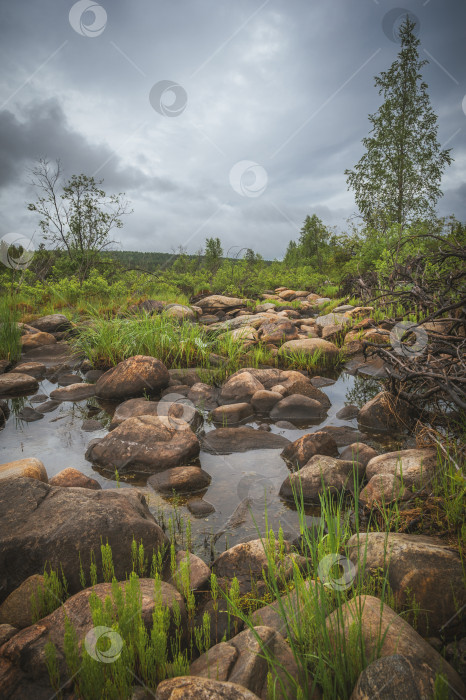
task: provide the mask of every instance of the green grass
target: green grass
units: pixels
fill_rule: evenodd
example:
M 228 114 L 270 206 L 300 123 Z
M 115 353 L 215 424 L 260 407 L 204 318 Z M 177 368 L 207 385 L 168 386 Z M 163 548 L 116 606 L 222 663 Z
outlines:
M 9 362 L 14 362 L 18 360 L 21 354 L 21 333 L 18 324 L 20 315 L 15 302 L 11 297 L 5 296 L 0 298 L 0 360 L 6 360 Z

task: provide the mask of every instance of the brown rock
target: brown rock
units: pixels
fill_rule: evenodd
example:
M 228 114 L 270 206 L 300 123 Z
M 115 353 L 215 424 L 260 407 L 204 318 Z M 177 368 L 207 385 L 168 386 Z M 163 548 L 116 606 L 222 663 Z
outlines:
M 382 391 L 364 405 L 361 409 L 358 416 L 358 422 L 361 427 L 375 431 L 384 432 L 398 431 L 407 429 L 412 423 L 412 410 L 407 403 L 400 399 L 392 396 L 389 392 Z
M 315 355 L 318 351 L 322 356 L 322 365 L 332 361 L 338 356 L 339 350 L 334 344 L 325 340 L 318 338 L 308 338 L 289 341 L 283 344 L 279 350 L 279 356 L 298 354 L 302 354 L 310 356 Z
M 46 470 L 42 462 L 35 458 L 25 458 L 0 465 L 0 480 L 22 477 L 39 480 L 44 483 L 48 483 L 48 478 Z
M 359 442 L 355 442 L 345 447 L 340 454 L 340 459 L 355 461 L 366 467 L 368 463 L 372 458 L 377 456 L 376 450 L 366 444 Z
M 100 490 L 101 486 L 97 480 L 87 476 L 78 470 L 73 468 L 66 468 L 54 476 L 49 481 L 50 485 L 64 487 L 74 487 L 85 488 L 95 490 Z
M 435 675 L 429 667 L 419 661 L 400 654 L 393 654 L 374 661 L 362 671 L 351 696 L 350 700 L 366 700 L 370 698 L 377 698 L 377 700 L 422 700 L 426 698 L 434 697 Z
M 0 375 L 0 396 L 18 396 L 23 394 L 34 393 L 38 390 L 39 384 L 35 378 L 27 374 L 12 372 Z
M 264 389 L 263 385 L 248 372 L 244 372 L 239 374 L 234 375 L 227 380 L 222 387 L 219 398 L 219 404 L 227 404 L 249 402 L 254 394 L 258 391 Z
M 209 453 L 218 454 L 227 454 L 239 452 L 244 452 L 256 449 L 277 449 L 282 448 L 290 442 L 283 436 L 274 433 L 270 433 L 247 426 L 242 426 L 233 428 L 218 428 L 207 433 L 202 439 L 202 449 Z
M 126 420 L 101 440 L 94 441 L 90 444 L 86 453 L 87 460 L 113 472 L 116 467 L 121 474 L 133 471 L 144 473 L 152 473 L 188 463 L 199 455 L 199 441 L 187 423 L 180 423 L 173 427 L 172 423 L 168 417 L 149 416 L 145 415 Z
M 196 305 L 200 307 L 204 313 L 214 313 L 218 311 L 226 311 L 235 308 L 244 308 L 247 304 L 247 300 L 219 295 L 212 295 L 199 300 Z
M 285 448 L 281 454 L 282 457 L 291 467 L 300 469 L 305 466 L 314 455 L 325 455 L 333 457 L 338 457 L 338 449 L 335 440 L 329 434 L 324 431 L 316 431 L 318 432 L 308 434 L 291 443 Z
M 283 397 L 281 393 L 272 391 L 264 390 L 259 390 L 253 395 L 251 399 L 251 403 L 255 411 L 259 413 L 269 413 L 276 403 L 282 399 Z
M 205 678 L 180 676 L 169 680 L 164 681 L 158 685 L 154 700 L 246 700 L 258 700 L 258 696 L 236 683 L 224 682 Z
M 52 391 L 50 394 L 51 400 L 78 402 L 93 397 L 96 392 L 96 384 L 75 383 L 68 386 L 61 387 Z
M 151 395 L 157 394 L 169 384 L 168 370 L 161 361 L 152 357 L 137 355 L 121 362 L 98 379 L 95 385 L 97 396 L 103 399 L 113 401 L 140 396 L 144 394 Z
M 98 572 L 101 572 L 100 542 L 108 542 L 112 548 L 116 577 L 123 580 L 132 570 L 131 545 L 133 538 L 138 542 L 142 541 L 147 552 L 151 552 L 166 544 L 167 539 L 149 511 L 143 495 L 135 489 L 114 489 L 98 490 L 54 487 L 36 480 L 20 477 L 3 481 L 0 495 L 0 602 L 4 599 L 28 577 L 33 574 L 42 573 L 46 564 L 60 571 L 62 566 L 71 594 L 81 589 L 79 577 L 79 553 L 84 571 L 89 572 L 91 551 L 95 553 Z
M 212 411 L 210 415 L 211 418 L 214 423 L 224 426 L 232 425 L 236 425 L 250 418 L 254 415 L 254 408 L 248 403 L 238 403 L 219 406 Z
M 49 333 L 41 332 L 36 333 L 28 334 L 22 336 L 21 340 L 22 348 L 23 352 L 27 352 L 34 349 L 44 346 L 48 346 L 57 342 L 55 337 Z
M 279 493 L 285 500 L 294 501 L 296 492 L 299 501 L 301 497 L 301 490 L 304 502 L 317 502 L 324 489 L 333 495 L 346 491 L 352 493 L 354 486 L 353 462 L 341 460 L 328 456 L 314 455 L 303 468 L 287 477 L 282 484 Z
M 43 363 L 33 362 L 25 362 L 20 364 L 15 367 L 15 373 L 27 374 L 31 376 L 36 378 L 40 378 L 44 377 L 46 372 L 46 368 Z
M 291 322 L 285 319 L 277 320 L 277 322 L 266 322 L 260 327 L 259 336 L 260 340 L 265 343 L 281 344 L 287 341 L 297 339 L 298 333 L 296 326 Z
M 285 397 L 275 405 L 270 414 L 272 420 L 284 420 L 310 422 L 319 422 L 326 414 L 326 409 L 319 401 L 299 394 L 294 394 Z
M 421 609 L 416 623 L 418 632 L 424 636 L 440 634 L 451 636 L 461 629 L 466 617 L 463 609 L 466 604 L 466 592 L 464 586 L 462 563 L 458 553 L 437 538 L 427 536 L 396 533 L 360 533 L 358 542 L 357 535 L 353 535 L 348 542 L 349 559 L 367 574 L 376 569 L 388 570 L 388 582 L 399 604 L 413 608 L 413 597 Z
M 364 646 L 366 659 L 371 662 L 378 656 L 385 657 L 399 654 L 422 665 L 427 672 L 427 666 L 434 675 L 438 673 L 444 674 L 449 684 L 461 698 L 466 694 L 466 689 L 458 675 L 453 669 L 428 642 L 423 639 L 414 629 L 387 605 L 381 605 L 381 601 L 377 597 L 367 596 L 358 596 L 343 604 L 342 608 L 329 615 L 326 624 L 330 637 L 338 647 L 350 643 L 355 628 L 361 627 L 362 637 L 359 643 Z
M 399 476 L 405 486 L 409 488 L 413 486 L 418 489 L 430 482 L 436 471 L 438 455 L 435 449 L 427 448 L 422 449 L 412 449 L 395 452 L 386 453 L 372 458 L 368 463 L 366 473 L 369 480 L 375 475 L 388 474 Z
M 61 314 L 52 314 L 37 319 L 31 322 L 35 329 L 48 333 L 53 333 L 67 330 L 71 327 L 71 323 L 65 315 Z
M 401 480 L 397 476 L 390 474 L 377 474 L 372 477 L 361 491 L 359 495 L 359 501 L 364 505 L 368 507 L 372 507 L 376 504 L 381 505 L 387 505 L 397 500 L 402 500 L 409 497 L 410 493 L 402 484 Z
M 211 481 L 210 475 L 200 468 L 195 466 L 178 466 L 173 468 L 167 469 L 158 474 L 152 475 L 148 480 L 148 484 L 157 491 L 164 493 L 171 493 L 175 491 L 179 493 L 194 493 L 202 490 L 208 487 Z
M 34 574 L 21 583 L 3 602 L 0 606 L 0 624 L 9 624 L 20 630 L 33 624 L 33 612 L 39 610 L 39 590 L 43 590 L 45 583 L 44 575 Z M 34 607 L 33 598 L 36 602 Z

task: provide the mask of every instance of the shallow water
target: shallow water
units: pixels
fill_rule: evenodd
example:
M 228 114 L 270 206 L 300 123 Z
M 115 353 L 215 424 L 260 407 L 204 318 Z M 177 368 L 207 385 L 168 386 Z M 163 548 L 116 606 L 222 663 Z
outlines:
M 289 473 L 287 466 L 280 456 L 280 450 L 254 450 L 249 452 L 215 456 L 201 451 L 199 458 L 200 465 L 212 478 L 211 484 L 203 494 L 204 499 L 215 507 L 215 512 L 204 518 L 193 518 L 186 506 L 186 498 L 177 499 L 175 512 L 172 498 L 165 498 L 146 485 L 146 477 L 138 477 L 119 483 L 122 488 L 138 487 L 146 494 L 150 509 L 159 520 L 191 519 L 194 549 L 207 560 L 214 555 L 211 545 L 212 536 L 222 530 L 238 504 L 246 498 L 253 499 L 238 527 L 230 529 L 217 540 L 215 547 L 215 554 L 244 539 L 256 537 L 271 527 L 277 531 L 280 524 L 285 533 L 293 539 L 299 532 L 298 514 L 279 498 L 280 485 Z M 67 467 L 73 467 L 94 478 L 105 488 L 113 488 L 117 485 L 111 474 L 97 471 L 84 457 L 89 441 L 107 435 L 107 428 L 92 432 L 84 432 L 81 427 L 84 419 L 91 418 L 101 420 L 105 427 L 109 422 L 109 415 L 99 407 L 95 399 L 75 403 L 65 402 L 38 421 L 27 423 L 14 416 L 23 405 L 35 407 L 25 398 L 8 400 L 12 414 L 0 434 L 1 463 L 27 457 L 36 457 L 43 462 L 50 478 Z M 327 416 L 320 424 L 294 429 L 281 429 L 270 422 L 271 430 L 293 441 L 306 434 L 322 429 L 327 425 L 351 427 L 357 428 L 357 421 L 338 420 L 335 415 L 345 404 L 354 403 L 361 405 L 381 388 L 375 383 L 343 372 L 334 384 L 322 389 L 328 396 L 332 404 Z M 366 441 L 381 451 L 396 449 L 400 444 L 386 437 L 377 436 Z M 49 395 L 57 385 L 43 379 L 37 393 Z M 311 508 L 306 516 L 310 525 L 318 515 L 318 508 Z M 214 427 L 204 420 L 204 430 L 210 430 Z M 254 421 L 246 424 L 257 427 L 259 423 Z

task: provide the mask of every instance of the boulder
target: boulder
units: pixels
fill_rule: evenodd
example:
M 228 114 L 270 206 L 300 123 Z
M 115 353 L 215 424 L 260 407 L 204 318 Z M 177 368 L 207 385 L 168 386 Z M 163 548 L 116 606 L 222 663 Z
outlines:
M 359 500 L 362 505 L 372 508 L 375 505 L 387 505 L 397 500 L 404 500 L 409 497 L 413 493 L 408 491 L 397 476 L 390 474 L 377 474 L 372 477 L 361 491 L 359 495 Z
M 84 640 L 95 625 L 93 621 L 89 601 L 90 595 L 97 596 L 104 603 L 106 599 L 113 599 L 112 583 L 102 583 L 81 591 L 67 600 L 63 605 L 39 622 L 17 633 L 2 647 L 0 657 L 0 686 L 4 691 L 9 688 L 6 697 L 21 698 L 31 697 L 38 700 L 46 700 L 51 698 L 51 690 L 46 658 L 46 646 L 49 641 L 55 645 L 61 681 L 65 682 L 70 676 L 65 663 L 65 618 L 69 619 L 74 627 L 78 643 L 82 646 Z M 156 603 L 153 579 L 141 578 L 138 583 L 141 594 L 141 612 L 142 620 L 149 633 L 152 626 L 154 612 L 159 602 L 169 610 L 169 626 L 167 637 L 175 636 L 175 615 L 180 614 L 180 628 L 184 637 L 186 626 L 186 610 L 183 598 L 175 588 L 166 582 L 161 582 Z M 122 591 L 126 592 L 128 582 L 124 581 L 119 584 Z
M 290 396 L 285 397 L 275 405 L 270 414 L 271 420 L 286 420 L 302 422 L 320 422 L 325 416 L 327 411 L 323 405 L 317 400 L 299 394 L 295 394 Z
M 95 385 L 97 396 L 105 400 L 115 401 L 145 395 L 156 395 L 169 384 L 168 370 L 161 361 L 152 357 L 137 355 L 121 362 L 99 378 Z
M 371 479 L 374 475 L 387 474 L 398 476 L 406 487 L 419 489 L 431 481 L 435 473 L 437 465 L 437 450 L 430 448 L 424 448 L 422 449 L 412 449 L 395 452 L 386 453 L 372 458 L 367 464 L 366 473 L 368 479 Z
M 281 456 L 289 466 L 295 469 L 300 469 L 305 466 L 314 455 L 326 455 L 332 457 L 338 457 L 338 449 L 335 441 L 332 436 L 324 431 L 316 431 L 318 432 L 307 434 L 291 443 L 282 451 Z
M 237 403 L 233 404 L 223 405 L 214 409 L 210 414 L 210 416 L 213 422 L 225 426 L 238 424 L 250 418 L 254 415 L 254 408 L 248 403 Z
M 12 372 L 0 375 L 0 396 L 17 396 L 30 393 L 35 393 L 38 389 L 39 385 L 36 378 L 27 374 Z
M 39 331 L 50 333 L 65 331 L 71 328 L 71 323 L 65 315 L 61 314 L 52 314 L 37 319 L 32 322 L 33 327 Z
M 34 422 L 43 419 L 43 414 L 37 411 L 30 407 L 24 406 L 17 414 L 17 419 L 26 422 Z
M 65 401 L 78 402 L 93 397 L 96 392 L 96 384 L 75 383 L 68 386 L 61 387 L 52 391 L 50 394 L 51 399 L 57 401 Z
M 172 573 L 171 564 L 166 567 L 167 571 L 164 580 L 176 587 L 179 592 L 183 595 L 185 590 L 183 584 L 185 578 L 189 572 L 190 589 L 194 591 L 201 589 L 207 589 L 210 580 L 211 570 L 204 561 L 197 556 L 190 552 L 189 554 L 183 550 L 176 551 L 175 562 L 175 569 Z
M 22 459 L 5 463 L 0 465 L 0 480 L 10 479 L 20 477 L 35 479 L 44 483 L 48 483 L 48 478 L 46 470 L 43 464 L 39 459 L 33 458 L 24 458 Z
M 276 320 L 278 322 L 267 322 L 261 325 L 259 332 L 259 338 L 263 343 L 281 344 L 287 341 L 297 339 L 298 337 L 298 331 L 295 324 L 285 319 Z
M 412 410 L 408 404 L 401 399 L 395 397 L 388 392 L 382 391 L 364 405 L 361 409 L 358 415 L 358 423 L 361 427 L 378 432 L 397 432 L 408 429 L 413 421 Z
M 344 326 L 352 322 L 346 315 L 341 313 L 337 313 L 333 312 L 322 316 L 317 317 L 315 320 L 318 327 L 322 329 L 322 328 L 332 326 Z
M 15 373 L 27 374 L 38 379 L 43 378 L 46 373 L 46 368 L 45 364 L 37 362 L 23 362 L 15 367 Z
M 207 433 L 202 439 L 201 444 L 204 451 L 215 454 L 227 454 L 239 452 L 244 452 L 256 449 L 277 449 L 285 447 L 289 442 L 285 437 L 276 434 L 254 429 L 254 428 L 247 426 L 232 428 L 218 428 Z
M 245 630 L 228 641 L 217 644 L 191 664 L 190 672 L 192 676 L 211 678 L 221 681 L 228 681 L 237 683 L 255 693 L 259 697 L 265 700 L 269 697 L 268 690 L 267 677 L 269 670 L 267 655 L 273 656 L 276 666 L 270 669 L 275 687 L 274 697 L 278 700 L 285 700 L 296 695 L 296 687 L 292 679 L 296 679 L 299 675 L 299 670 L 290 648 L 281 635 L 270 627 L 258 626 L 253 631 L 249 629 Z
M 334 385 L 336 380 L 325 377 L 318 376 L 314 376 L 311 380 L 312 385 L 316 387 L 316 388 L 320 388 L 328 386 Z
M 466 592 L 464 586 L 462 562 L 458 553 L 438 538 L 426 536 L 395 533 L 371 532 L 352 536 L 348 542 L 348 555 L 351 561 L 368 575 L 376 569 L 388 570 L 388 581 L 398 603 L 412 609 L 414 603 L 419 606 L 420 610 L 416 624 L 417 630 L 423 636 L 440 634 L 451 636 L 460 630 L 465 620 Z
M 86 453 L 86 460 L 112 472 L 117 468 L 121 475 L 129 472 L 152 473 L 185 464 L 197 457 L 199 453 L 199 442 L 188 423 L 180 422 L 174 427 L 170 418 L 157 416 L 145 415 L 127 419 L 101 440 L 94 441 L 90 444 Z
M 90 489 L 95 490 L 100 490 L 101 486 L 98 481 L 86 475 L 74 468 L 66 468 L 54 476 L 49 480 L 49 484 L 53 486 L 66 487 L 66 488 L 75 487 Z
M 118 405 L 112 417 L 112 421 L 110 425 L 109 429 L 112 430 L 120 425 L 127 419 L 145 415 L 158 416 L 158 401 L 151 401 L 145 398 L 132 398 Z
M 200 468 L 195 466 L 177 466 L 163 471 L 160 473 L 152 475 L 148 480 L 148 484 L 155 490 L 164 493 L 172 494 L 173 490 L 179 493 L 194 493 L 206 489 L 209 485 L 211 481 L 210 475 Z
M 377 698 L 377 700 L 419 700 L 434 697 L 435 675 L 430 668 L 417 659 L 407 657 L 401 654 L 393 654 L 374 661 L 362 671 L 351 696 L 350 700 L 366 700 L 370 698 Z
M 81 590 L 79 555 L 85 572 L 89 572 L 92 550 L 95 555 L 99 576 L 101 571 L 100 544 L 108 541 L 112 549 L 116 577 L 122 581 L 132 570 L 131 544 L 134 536 L 137 542 L 142 541 L 149 556 L 167 542 L 167 538 L 150 513 L 143 495 L 135 489 L 110 489 L 94 491 L 89 489 L 53 487 L 35 479 L 18 477 L 3 482 L 0 492 L 0 530 L 2 534 L 0 542 L 0 602 L 4 599 L 28 577 L 37 573 L 42 574 L 46 565 L 63 572 L 67 580 L 70 594 Z
M 70 373 L 66 372 L 59 375 L 57 379 L 57 382 L 60 387 L 68 387 L 74 384 L 78 384 L 83 382 L 83 378 L 79 375 L 75 373 Z
M 312 384 L 309 379 L 305 378 L 297 372 L 284 372 L 282 376 L 289 375 L 295 375 L 282 380 L 281 385 L 285 387 L 287 396 L 296 395 L 301 395 L 316 400 L 326 409 L 330 408 L 331 404 L 330 400 L 326 394 Z
M 363 466 L 367 466 L 368 463 L 372 458 L 377 456 L 377 453 L 375 449 L 361 442 L 355 442 L 345 447 L 340 454 L 340 459 L 356 461 Z
M 251 620 L 254 625 L 263 625 L 271 628 L 285 637 L 291 638 L 295 640 L 300 638 L 299 630 L 305 623 L 306 609 L 309 610 L 309 589 L 316 586 L 314 580 L 307 580 L 302 587 L 295 588 L 270 604 L 258 609 L 252 613 Z M 320 590 L 317 587 L 310 595 L 317 596 Z
M 203 312 L 212 313 L 219 311 L 226 311 L 235 308 L 244 308 L 247 304 L 247 300 L 219 295 L 211 295 L 197 301 L 196 305 L 200 307 Z
M 0 624 L 0 647 L 6 642 L 13 636 L 17 633 L 18 629 L 11 625 L 5 624 Z M 1 677 L 1 670 L 0 675 Z
M 321 356 L 323 365 L 331 363 L 338 357 L 339 349 L 331 342 L 318 338 L 308 338 L 306 339 L 301 339 L 288 341 L 281 346 L 278 353 L 279 357 L 284 356 L 292 356 L 296 354 L 308 356 L 314 356 L 317 352 Z
M 248 325 L 244 325 L 231 331 L 231 337 L 236 341 L 240 341 L 246 344 L 256 343 L 258 337 L 256 329 L 252 326 Z
M 181 421 L 187 422 L 194 431 L 198 428 L 202 420 L 200 415 L 189 400 L 184 395 L 177 393 L 171 392 L 162 397 L 161 401 L 150 401 L 143 398 L 129 399 L 118 406 L 113 416 L 109 429 L 112 430 L 120 425 L 127 419 L 145 415 L 152 416 L 167 417 L 170 423 L 176 428 L 178 423 Z
M 323 489 L 327 490 L 331 495 L 339 495 L 342 491 L 353 492 L 354 486 L 354 479 L 353 462 L 336 459 L 328 456 L 314 455 L 303 468 L 287 477 L 281 485 L 279 493 L 285 500 L 293 502 L 297 493 L 298 502 L 302 492 L 303 502 L 319 502 L 319 495 L 323 494 Z
M 57 342 L 55 337 L 49 333 L 41 332 L 37 332 L 35 333 L 26 334 L 21 337 L 22 352 L 26 352 L 43 346 L 47 346 Z
M 191 368 L 178 368 L 174 369 L 169 369 L 170 385 L 174 385 L 178 384 L 187 385 L 191 387 L 195 384 L 201 382 L 201 379 L 197 369 Z M 203 369 L 202 372 L 207 373 L 208 371 Z
M 356 441 L 361 442 L 367 439 L 368 435 L 359 431 L 355 428 L 350 426 L 339 426 L 325 425 L 324 430 L 334 438 L 338 447 L 343 447 L 356 442 Z
M 33 618 L 34 612 L 38 612 L 40 608 L 39 604 L 41 591 L 45 588 L 45 579 L 43 575 L 38 574 L 34 574 L 21 583 L 15 590 L 10 593 L 0 606 L 0 624 L 8 624 L 18 629 L 22 629 L 33 624 Z M 35 605 L 32 601 L 35 600 Z
M 336 417 L 340 420 L 351 420 L 358 417 L 359 412 L 359 408 L 355 405 L 346 405 L 336 413 Z
M 181 321 L 190 320 L 188 321 L 193 321 L 196 319 L 196 315 L 192 309 L 186 306 L 177 304 L 167 305 L 164 311 L 164 315 L 171 318 Z
M 232 375 L 223 385 L 219 397 L 219 404 L 227 404 L 249 402 L 254 394 L 265 387 L 253 375 L 248 372 Z
M 269 413 L 272 408 L 283 398 L 282 394 L 278 392 L 270 391 L 263 389 L 264 390 L 259 390 L 252 395 L 251 402 L 252 406 L 256 412 L 261 413 Z
M 98 420 L 92 419 L 85 419 L 81 425 L 81 430 L 85 431 L 86 432 L 92 432 L 99 431 L 103 429 L 103 425 Z
M 188 400 L 192 402 L 192 404 L 202 410 L 206 410 L 214 408 L 218 405 L 218 397 L 219 391 L 217 388 L 205 383 L 199 382 L 193 385 L 187 395 Z
M 398 654 L 423 667 L 424 674 L 443 674 L 450 686 L 460 698 L 466 694 L 466 689 L 457 673 L 428 642 L 423 639 L 411 626 L 386 604 L 382 605 L 380 599 L 367 595 L 354 597 L 327 617 L 326 624 L 330 639 L 336 647 L 341 648 L 343 644 L 349 644 L 354 637 L 354 629 L 361 629 L 360 646 L 364 645 L 366 659 L 370 662 L 376 660 L 377 656 L 388 657 Z M 432 687 L 429 693 L 420 697 L 426 698 L 435 696 Z
M 218 577 L 220 587 L 229 589 L 232 580 L 235 576 L 238 580 L 241 596 L 253 590 L 255 586 L 264 591 L 263 570 L 266 574 L 269 567 L 267 554 L 264 547 L 267 546 L 267 542 L 259 539 L 237 544 L 219 555 L 212 565 L 212 570 Z M 290 554 L 291 545 L 285 541 L 285 554 L 282 561 L 277 563 L 277 576 L 281 575 L 286 580 L 293 576 L 293 562 L 301 560 L 298 555 Z M 279 550 L 279 542 L 275 543 L 277 557 Z
M 158 686 L 155 696 L 155 700 L 202 700 L 258 700 L 258 696 L 240 685 L 235 683 L 218 681 L 212 679 L 188 676 L 180 676 L 161 682 Z

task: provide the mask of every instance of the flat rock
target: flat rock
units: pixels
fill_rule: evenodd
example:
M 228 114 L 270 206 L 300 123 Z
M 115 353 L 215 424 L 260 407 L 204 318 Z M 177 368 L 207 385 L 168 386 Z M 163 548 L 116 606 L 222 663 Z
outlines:
M 351 444 L 355 442 L 361 442 L 367 439 L 368 435 L 350 426 L 339 426 L 325 425 L 324 430 L 334 438 L 338 447 L 343 447 Z
M 195 384 L 201 382 L 201 378 L 199 374 L 197 369 L 187 368 L 177 368 L 175 369 L 169 369 L 170 385 L 175 384 L 180 384 L 187 385 L 191 387 Z M 201 371 L 206 372 L 206 369 Z
M 198 382 L 192 386 L 186 398 L 194 405 L 202 410 L 207 410 L 215 408 L 218 404 L 218 396 L 219 392 L 218 388 L 209 385 L 209 384 Z
M 256 449 L 277 449 L 285 447 L 290 441 L 282 436 L 270 432 L 260 431 L 248 426 L 242 426 L 234 428 L 220 428 L 210 431 L 202 438 L 201 445 L 204 451 L 215 454 L 227 454 L 240 452 L 244 452 Z
M 319 498 L 324 489 L 333 495 L 343 492 L 353 492 L 354 482 L 353 462 L 341 460 L 328 456 L 316 455 L 311 458 L 307 464 L 298 471 L 288 476 L 282 484 L 279 492 L 280 496 L 289 501 L 295 501 L 295 493 L 299 502 L 301 495 L 301 489 L 304 502 L 319 502 Z
M 39 386 L 37 379 L 29 374 L 25 374 L 14 372 L 10 372 L 5 374 L 0 375 L 0 396 L 19 396 L 25 394 L 36 392 Z
M 301 354 L 309 356 L 314 356 L 317 352 L 322 355 L 323 363 L 330 361 L 337 357 L 339 350 L 333 343 L 319 338 L 308 338 L 306 339 L 301 339 L 288 341 L 279 348 L 278 355 L 286 355 Z
M 36 394 L 28 399 L 30 403 L 39 404 L 45 402 L 48 398 L 49 397 L 45 394 Z
M 259 335 L 260 340 L 265 343 L 280 344 L 298 338 L 298 330 L 295 324 L 286 319 L 278 319 L 275 321 L 267 321 L 260 326 Z
M 81 425 L 81 430 L 85 431 L 86 432 L 93 432 L 98 431 L 103 429 L 103 427 L 100 421 L 92 419 L 85 419 Z
M 417 630 L 422 636 L 442 634 L 450 637 L 461 630 L 466 618 L 464 608 L 466 604 L 466 593 L 464 585 L 462 564 L 459 554 L 438 538 L 426 536 L 397 533 L 360 533 L 358 542 L 357 535 L 353 535 L 348 542 L 349 559 L 368 575 L 376 569 L 388 570 L 388 582 L 398 604 L 412 608 L 414 595 L 420 610 L 417 621 Z
M 196 305 L 200 307 L 203 312 L 214 313 L 219 310 L 224 311 L 235 308 L 244 308 L 247 304 L 247 300 L 238 298 L 219 295 L 210 295 L 212 296 L 205 297 L 196 302 Z
M 282 451 L 281 456 L 289 466 L 295 469 L 299 469 L 306 465 L 314 455 L 325 455 L 333 457 L 339 457 L 337 445 L 333 437 L 324 431 L 316 431 L 318 432 L 308 434 L 291 443 Z
M 63 402 L 65 401 L 78 402 L 93 397 L 96 392 L 96 385 L 92 384 L 76 383 L 53 390 L 50 394 L 52 400 Z
M 65 387 L 83 382 L 83 378 L 79 375 L 74 373 L 63 373 L 58 376 L 57 381 L 60 387 Z
M 95 490 L 100 490 L 101 486 L 98 481 L 86 475 L 74 468 L 66 468 L 54 476 L 49 480 L 49 484 L 53 486 L 68 487 L 66 488 L 74 487 L 85 488 Z
M 46 373 L 46 368 L 45 364 L 37 362 L 25 362 L 18 364 L 15 368 L 15 373 L 27 374 L 31 376 L 39 379 L 44 377 Z
M 313 422 L 322 420 L 325 416 L 327 411 L 323 405 L 317 400 L 298 394 L 285 397 L 275 405 L 270 414 L 271 420 L 288 420 L 302 422 Z
M 168 370 L 161 361 L 152 357 L 137 355 L 121 362 L 99 378 L 95 385 L 97 396 L 105 400 L 115 401 L 140 396 L 157 394 L 169 384 Z
M 145 415 L 126 420 L 101 440 L 94 441 L 90 444 L 86 453 L 87 460 L 113 472 L 116 467 L 121 474 L 133 471 L 141 473 L 151 473 L 186 464 L 198 456 L 199 452 L 199 441 L 187 423 L 178 423 L 175 428 L 167 417 L 151 416 Z
M 0 480 L 22 477 L 39 480 L 44 483 L 48 483 L 48 478 L 46 470 L 43 464 L 39 459 L 33 458 L 24 458 L 19 460 L 8 462 L 0 465 Z
M 457 673 L 428 642 L 423 639 L 411 626 L 386 604 L 382 606 L 380 599 L 369 595 L 353 597 L 340 608 L 327 617 L 326 624 L 330 639 L 338 647 L 350 643 L 355 625 L 361 629 L 360 643 L 364 645 L 366 660 L 375 661 L 377 655 L 383 658 L 398 654 L 421 666 L 426 677 L 434 679 L 437 673 L 443 674 L 453 690 L 460 697 L 466 696 L 466 689 Z M 431 685 L 427 695 L 421 695 L 422 699 L 435 696 Z
M 317 317 L 315 320 L 318 327 L 322 328 L 330 326 L 344 326 L 352 322 L 349 318 L 342 313 L 331 312 L 331 313 Z
M 101 576 L 100 542 L 108 542 L 112 548 L 116 579 L 123 580 L 132 570 L 131 545 L 134 537 L 137 541 L 142 541 L 147 552 L 158 551 L 159 547 L 167 543 L 167 539 L 151 514 L 143 495 L 135 489 L 118 489 L 94 490 L 79 488 L 64 488 L 51 486 L 35 479 L 18 477 L 4 480 L 0 492 L 0 528 L 2 535 L 0 542 L 0 602 L 4 599 L 27 578 L 33 574 L 42 574 L 46 565 L 59 570 L 62 566 L 70 594 L 81 590 L 79 555 L 85 572 L 89 572 L 92 549 L 96 559 L 98 575 Z
M 38 405 L 36 410 L 41 413 L 45 413 L 52 412 L 61 405 L 61 401 L 55 400 L 48 400 L 50 401 L 45 401 L 45 402 Z
M 194 493 L 203 490 L 208 487 L 211 481 L 210 475 L 200 468 L 195 466 L 178 466 L 173 468 L 167 469 L 157 474 L 152 475 L 148 480 L 148 484 L 155 490 L 164 493 L 172 493 L 173 490 L 179 493 Z
M 33 361 L 45 364 L 47 368 L 69 368 L 78 364 L 82 361 L 82 357 L 71 349 L 68 343 L 64 342 L 56 342 L 56 343 L 39 347 L 29 351 L 23 355 L 23 361 L 29 362 Z

